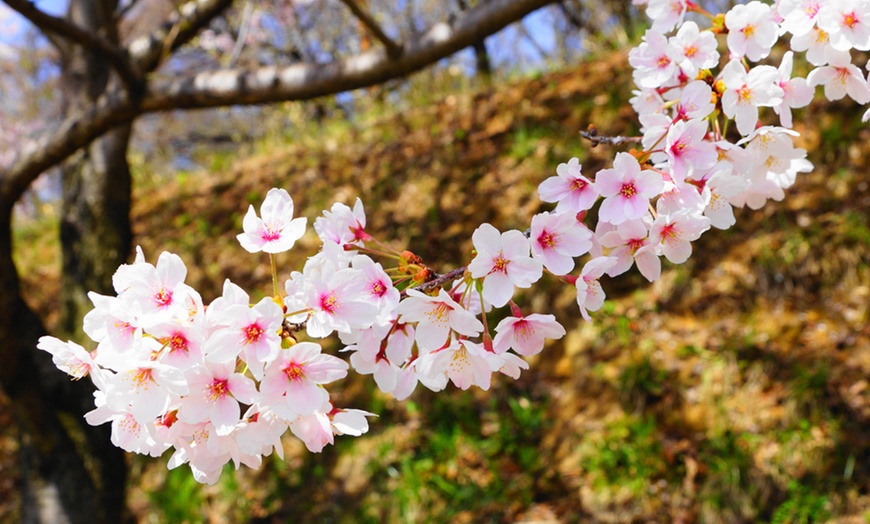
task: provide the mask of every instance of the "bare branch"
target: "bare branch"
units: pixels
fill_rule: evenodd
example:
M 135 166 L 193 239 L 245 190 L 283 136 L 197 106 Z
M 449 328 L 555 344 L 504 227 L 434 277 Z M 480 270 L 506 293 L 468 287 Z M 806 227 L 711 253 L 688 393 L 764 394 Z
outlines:
M 417 40 L 405 42 L 400 58 L 392 59 L 380 48 L 340 61 L 323 64 L 296 64 L 285 67 L 270 66 L 252 70 L 220 70 L 203 72 L 186 78 L 174 79 L 155 79 L 149 87 L 141 103 L 144 112 L 237 105 L 263 104 L 279 101 L 304 100 L 370 86 L 417 71 L 496 32 L 553 0 L 493 0 L 468 11 L 452 25 L 440 22 Z
M 155 31 L 151 34 L 137 39 L 130 43 L 127 47 L 128 52 L 134 62 L 142 71 L 149 72 L 155 70 L 166 57 L 193 38 L 206 26 L 225 9 L 232 4 L 234 0 L 192 0 L 186 3 Z
M 354 0 L 341 0 L 353 13 L 355 17 L 359 19 L 373 35 L 376 38 L 383 44 L 387 51 L 389 57 L 394 59 L 399 57 L 403 51 L 403 47 L 388 37 L 373 18 Z
M 593 148 L 601 144 L 618 146 L 628 143 L 642 143 L 642 137 L 622 136 L 599 136 L 597 129 L 594 125 L 590 125 L 587 131 L 580 131 L 580 135 L 591 142 Z
M 101 98 L 88 112 L 66 119 L 43 137 L 24 146 L 16 160 L 0 179 L 0 199 L 16 202 L 31 183 L 43 172 L 57 165 L 116 126 L 130 122 L 138 115 L 138 111 L 129 98 L 115 95 Z
M 142 113 L 176 109 L 211 107 L 309 99 L 374 85 L 409 74 L 439 60 L 492 34 L 553 0 L 492 0 L 469 11 L 452 26 L 444 23 L 436 25 L 418 40 L 405 44 L 402 56 L 396 60 L 390 59 L 383 50 L 375 50 L 344 61 L 321 65 L 298 65 L 285 68 L 268 67 L 249 71 L 224 71 L 205 73 L 181 80 L 154 81 L 154 89 L 147 90 L 140 104 L 136 105 L 120 92 L 104 97 L 86 114 L 70 117 L 45 136 L 22 151 L 14 163 L 0 178 L 0 200 L 17 200 L 35 178 L 44 171 L 56 165 L 112 128 L 130 122 Z M 227 0 L 196 0 L 201 3 L 215 2 Z
M 130 0 L 130 2 L 125 6 L 119 9 L 115 16 L 115 20 L 118 21 L 122 20 L 136 5 L 140 0 Z
M 122 80 L 129 88 L 134 89 L 141 84 L 141 75 L 132 65 L 128 57 L 119 46 L 100 36 L 92 33 L 67 20 L 46 13 L 40 10 L 29 0 L 3 0 L 8 6 L 29 20 L 37 27 L 48 35 L 55 35 L 84 46 L 106 57 L 118 73 Z

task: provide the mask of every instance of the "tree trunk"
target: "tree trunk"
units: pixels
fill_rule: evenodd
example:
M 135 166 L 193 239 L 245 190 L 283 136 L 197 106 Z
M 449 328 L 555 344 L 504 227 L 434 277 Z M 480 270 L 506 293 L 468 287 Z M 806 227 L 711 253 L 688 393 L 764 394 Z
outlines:
M 11 221 L 14 202 L 0 194 L 0 277 L 3 291 L 0 307 L 0 384 L 11 400 L 21 433 L 22 521 L 29 523 L 118 523 L 125 519 L 126 462 L 123 451 L 110 443 L 110 426 L 90 427 L 82 417 L 94 407 L 91 380 L 73 382 L 53 365 L 49 354 L 35 349 L 38 337 L 45 334 L 44 326 L 20 296 L 19 278 L 12 260 Z M 112 273 L 129 255 L 132 234 L 129 221 L 131 181 L 126 158 L 130 126 L 114 130 L 92 144 L 63 167 L 64 184 L 61 226 L 63 265 L 60 297 L 61 317 L 60 334 L 81 340 L 81 318 L 92 307 L 86 293 L 90 290 L 110 294 Z M 108 61 L 80 46 L 67 43 L 59 46 L 62 52 L 62 80 L 66 115 L 84 112 L 112 83 Z M 79 26 L 117 42 L 113 16 L 118 0 L 71 0 L 67 17 Z

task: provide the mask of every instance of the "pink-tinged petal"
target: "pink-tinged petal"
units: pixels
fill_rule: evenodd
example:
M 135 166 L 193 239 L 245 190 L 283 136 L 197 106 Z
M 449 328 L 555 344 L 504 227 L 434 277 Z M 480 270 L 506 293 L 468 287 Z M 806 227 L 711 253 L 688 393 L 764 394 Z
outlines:
M 230 328 L 226 328 L 216 332 L 210 336 L 206 342 L 204 349 L 204 353 L 207 361 L 214 362 L 219 362 L 234 361 L 239 355 L 243 348 L 240 335 Z
M 535 313 L 537 314 L 531 314 L 525 317 L 526 321 L 533 324 L 536 332 L 549 339 L 559 339 L 566 334 L 566 330 L 561 324 L 556 321 L 556 317 L 551 314 L 544 315 Z
M 498 254 L 502 249 L 501 233 L 493 226 L 487 223 L 483 223 L 475 230 L 472 236 L 473 245 L 480 255 L 486 255 L 490 257 Z
M 260 208 L 261 216 L 265 222 L 272 223 L 292 217 L 294 207 L 292 199 L 286 190 L 278 188 L 271 188 L 268 192 Z
M 397 373 L 388 362 L 382 360 L 377 363 L 373 376 L 377 386 L 383 392 L 387 393 L 392 392 L 396 388 L 398 380 L 398 375 Z
M 542 255 L 543 261 L 543 265 L 552 273 L 557 276 L 561 276 L 570 272 L 574 267 L 574 262 L 573 258 L 561 254 L 552 249 L 544 251 Z
M 649 199 L 660 194 L 664 187 L 664 183 L 662 177 L 660 174 L 650 170 L 644 170 L 639 173 L 636 178 L 637 186 L 640 195 L 647 199 Z
M 645 278 L 651 282 L 657 281 L 661 274 L 661 260 L 653 251 L 650 245 L 650 249 L 645 251 L 643 247 L 636 255 L 635 260 L 639 271 Z
M 554 203 L 559 201 L 564 198 L 570 193 L 571 187 L 571 181 L 561 177 L 562 176 L 554 176 L 543 181 L 538 188 L 539 197 L 543 202 Z
M 262 223 L 257 216 L 253 206 L 251 204 L 243 220 L 243 229 L 244 233 L 237 235 L 238 240 L 244 249 L 252 253 L 260 252 L 262 245 L 262 240 L 257 233 L 261 229 Z
M 604 200 L 600 206 L 599 211 L 599 218 L 601 221 L 610 223 L 616 225 L 623 223 L 626 219 L 624 212 L 624 206 L 623 202 L 625 199 L 621 197 L 614 197 L 612 196 Z
M 183 262 L 179 256 L 168 252 L 162 252 L 159 257 L 156 268 L 159 276 L 164 283 L 172 287 L 184 281 L 186 276 L 187 270 Z
M 514 285 L 510 278 L 505 273 L 493 273 L 485 278 L 483 284 L 483 297 L 495 307 L 501 307 L 507 304 L 513 295 L 514 289 Z
M 295 412 L 302 416 L 310 415 L 318 411 L 329 398 L 328 392 L 313 382 L 308 380 L 296 380 L 290 382 L 287 387 L 287 401 L 290 408 Z
M 167 393 L 155 383 L 152 382 L 146 386 L 140 388 L 137 396 L 131 406 L 131 411 L 136 420 L 143 424 L 151 422 L 159 416 L 164 413 L 168 399 Z
M 209 417 L 215 427 L 215 432 L 221 436 L 230 434 L 240 419 L 240 408 L 239 404 L 235 399 L 228 395 L 224 395 L 214 399 L 210 409 Z
M 492 371 L 490 368 L 488 363 L 482 358 L 471 358 L 471 365 L 474 381 L 479 387 L 485 391 L 490 388 L 491 382 Z
M 602 197 L 611 197 L 619 193 L 622 184 L 623 178 L 615 169 L 605 169 L 598 172 L 594 185 L 595 188 Z
M 348 364 L 344 361 L 331 355 L 320 355 L 305 363 L 305 369 L 306 377 L 312 381 L 319 384 L 324 384 L 347 377 Z
M 449 313 L 449 323 L 451 328 L 458 333 L 468 336 L 477 336 L 483 329 L 483 324 L 471 313 L 464 309 L 456 309 Z
M 503 249 L 504 256 L 509 260 L 514 260 L 518 258 L 525 258 L 530 256 L 529 240 L 519 230 L 509 230 L 501 235 L 501 242 Z
M 642 217 L 647 213 L 649 206 L 649 200 L 645 198 L 641 198 L 640 196 L 635 196 L 634 198 L 626 199 L 624 200 L 623 215 L 626 220 L 638 219 Z
M 297 362 L 306 362 L 321 354 L 322 349 L 320 345 L 312 342 L 301 342 L 294 345 L 289 349 L 287 351 L 287 360 Z
M 685 241 L 675 241 L 673 242 L 666 242 L 662 248 L 662 252 L 671 263 L 679 264 L 683 263 L 691 256 L 692 250 L 691 242 Z
M 231 394 L 239 401 L 245 404 L 251 405 L 257 402 L 259 396 L 254 381 L 249 378 L 237 373 L 233 373 L 227 378 L 228 388 Z
M 450 332 L 450 326 L 446 323 L 419 323 L 416 329 L 416 340 L 421 349 L 426 350 L 436 349 L 442 346 L 446 342 Z
M 542 277 L 543 268 L 542 264 L 539 260 L 528 257 L 528 249 L 526 254 L 527 258 L 521 258 L 515 259 L 507 266 L 507 274 L 516 287 L 523 288 L 528 288 Z
M 605 295 L 601 286 L 597 280 L 588 285 L 587 292 L 586 290 L 587 295 L 585 304 L 585 308 L 590 311 L 596 311 L 602 307 L 605 299 Z

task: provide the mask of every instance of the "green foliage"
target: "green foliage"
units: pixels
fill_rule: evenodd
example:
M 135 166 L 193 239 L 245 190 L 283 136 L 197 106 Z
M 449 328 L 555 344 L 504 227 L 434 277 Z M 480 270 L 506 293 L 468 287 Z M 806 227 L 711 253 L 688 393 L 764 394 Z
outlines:
M 803 485 L 796 481 L 791 481 L 788 487 L 788 498 L 774 512 L 771 520 L 772 524 L 808 524 L 826 522 L 830 516 L 827 496 L 815 493 L 810 487 Z
M 656 422 L 652 417 L 641 417 L 630 415 L 610 423 L 601 435 L 586 436 L 581 445 L 585 449 L 580 467 L 592 477 L 594 486 L 600 489 L 608 487 L 625 487 L 637 496 L 642 495 L 650 482 L 665 475 L 668 466 L 663 457 Z
M 149 493 L 149 498 L 152 505 L 160 510 L 166 522 L 181 523 L 196 523 L 205 521 L 202 511 L 205 502 L 202 491 L 202 487 L 193 477 L 188 467 L 184 466 L 169 471 L 166 475 L 160 488 Z

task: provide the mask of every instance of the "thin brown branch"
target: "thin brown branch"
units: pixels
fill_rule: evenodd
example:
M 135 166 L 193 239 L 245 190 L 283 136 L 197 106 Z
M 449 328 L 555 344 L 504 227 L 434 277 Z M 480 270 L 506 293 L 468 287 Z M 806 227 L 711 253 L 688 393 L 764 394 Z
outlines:
M 141 75 L 132 65 L 126 53 L 118 46 L 98 35 L 86 30 L 67 20 L 46 13 L 37 8 L 31 0 L 3 0 L 7 5 L 30 21 L 37 27 L 48 35 L 58 36 L 75 43 L 82 45 L 107 58 L 129 89 L 137 89 L 141 82 Z
M 359 19 L 372 35 L 383 44 L 389 57 L 394 59 L 399 57 L 403 51 L 403 47 L 388 37 L 375 20 L 358 4 L 356 0 L 341 0 L 353 13 L 356 18 Z
M 432 279 L 420 285 L 413 287 L 413 289 L 423 292 L 436 288 L 446 283 L 462 276 L 466 272 L 467 268 L 466 266 L 461 266 L 463 267 L 456 268 L 444 274 L 435 274 Z M 403 291 L 402 296 L 407 295 Z
M 586 131 L 580 131 L 581 136 L 592 143 L 591 147 L 596 147 L 601 144 L 617 146 L 623 145 L 629 143 L 642 143 L 642 137 L 630 136 L 599 136 L 597 129 L 594 125 L 590 125 Z
M 192 39 L 216 17 L 224 10 L 232 4 L 234 0 L 192 0 L 184 4 L 151 34 L 136 39 L 127 46 L 127 50 L 134 62 L 142 71 L 149 72 L 155 70 L 165 58 Z

